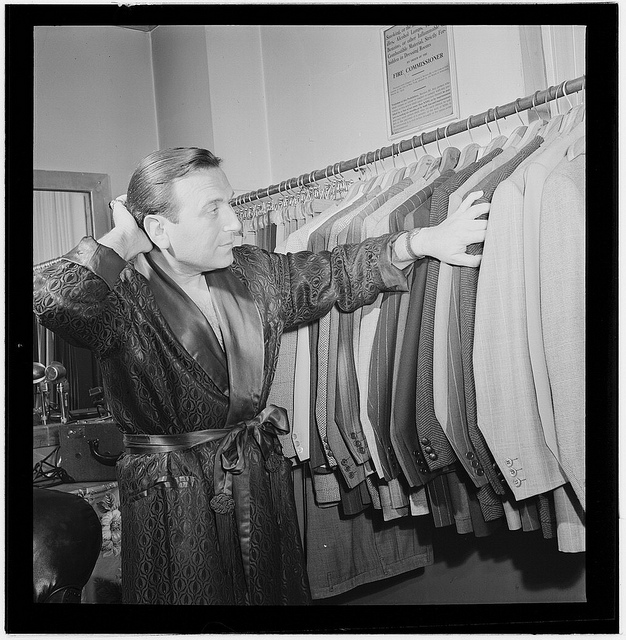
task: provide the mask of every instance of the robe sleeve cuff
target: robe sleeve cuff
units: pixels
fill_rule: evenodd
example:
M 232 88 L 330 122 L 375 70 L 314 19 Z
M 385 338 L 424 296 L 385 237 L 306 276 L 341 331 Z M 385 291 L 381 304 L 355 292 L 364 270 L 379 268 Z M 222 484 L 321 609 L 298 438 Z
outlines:
M 62 257 L 66 260 L 84 266 L 106 282 L 110 289 L 113 289 L 118 279 L 121 272 L 125 267 L 127 263 L 112 249 L 104 245 L 100 244 L 91 237 L 88 236 L 83 238 L 77 246 Z
M 407 282 L 407 277 L 411 270 L 405 268 L 414 262 L 403 264 L 401 269 L 394 264 L 394 244 L 397 238 L 405 232 L 403 231 L 388 235 L 381 247 L 379 262 L 380 275 L 386 289 L 390 291 L 410 291 Z

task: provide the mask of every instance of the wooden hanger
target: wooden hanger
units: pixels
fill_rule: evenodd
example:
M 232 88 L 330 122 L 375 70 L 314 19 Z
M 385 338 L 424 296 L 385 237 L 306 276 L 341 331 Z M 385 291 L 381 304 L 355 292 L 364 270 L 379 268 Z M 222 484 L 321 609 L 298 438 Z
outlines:
M 517 98 L 514 104 L 516 113 L 520 121 L 522 126 L 516 128 L 514 132 L 510 135 L 507 141 L 503 144 L 502 148 L 503 150 L 510 147 L 517 147 L 519 143 L 527 129 L 527 127 L 522 120 L 517 107 Z
M 478 143 L 474 142 L 469 124 L 472 116 L 470 116 L 466 121 L 468 134 L 469 132 L 471 143 L 462 148 L 456 167 L 457 170 L 461 170 L 476 160 L 480 146 Z
M 508 140 L 507 136 L 502 135 L 499 125 L 498 120 L 499 117 L 497 111 L 497 106 L 494 110 L 494 120 L 498 129 L 499 135 L 492 140 L 488 144 L 485 149 L 482 155 L 486 155 L 492 151 L 497 148 L 502 148 L 507 141 Z
M 477 160 L 481 159 L 485 155 L 487 147 L 493 140 L 493 133 L 488 123 L 488 112 L 485 112 L 485 119 L 483 123 L 489 130 L 490 138 L 489 142 L 485 145 L 479 148 L 477 156 Z
M 446 171 L 453 169 L 457 166 L 461 151 L 457 147 L 448 146 L 441 155 L 441 159 L 439 163 L 439 170 L 440 174 Z M 444 137 L 447 142 L 447 130 L 448 126 L 444 131 Z M 439 147 L 437 139 L 437 146 Z
M 379 187 L 384 177 L 384 172 L 382 175 L 377 172 L 375 176 L 368 183 L 365 188 L 365 194 L 370 192 L 377 187 Z M 380 156 L 382 151 L 383 150 L 379 149 L 374 152 L 374 160 L 373 164 L 376 169 L 376 159 L 380 160 Z M 375 157 L 378 152 L 378 158 Z M 384 169 L 384 165 L 382 168 Z M 382 160 L 381 163 L 382 166 Z
M 408 169 L 408 176 L 414 179 L 424 178 L 427 172 L 437 161 L 433 156 L 427 153 L 423 140 L 424 132 L 420 136 L 420 145 L 424 152 L 424 156 L 418 158 L 414 143 L 415 137 L 413 139 L 413 150 L 416 158 L 416 162 L 410 165 Z
M 404 168 L 399 169 L 396 167 L 395 160 L 396 154 L 394 154 L 395 148 L 395 142 L 392 145 L 392 155 L 393 169 L 388 170 L 385 175 L 381 184 L 381 189 L 385 190 L 398 182 L 398 175 L 404 173 Z
M 565 135 L 574 129 L 578 124 L 584 120 L 585 116 L 585 106 L 583 96 L 581 96 L 581 102 L 578 104 L 572 107 L 566 116 L 562 127 L 562 131 Z M 584 88 L 584 82 L 583 84 L 583 90 Z
M 359 167 L 360 161 L 364 154 L 362 154 L 357 160 L 357 165 L 354 170 L 355 171 L 360 174 L 356 181 L 355 181 L 346 194 L 343 201 L 348 201 L 353 199 L 364 193 L 365 177 L 365 170 L 364 166 Z
M 457 170 L 462 170 L 470 164 L 476 161 L 476 160 L 480 146 L 478 143 L 472 142 L 464 147 L 461 151 L 456 167 Z
M 537 120 L 530 122 L 525 133 L 520 141 L 517 146 L 520 148 L 524 147 L 527 143 L 534 139 L 540 132 L 545 123 L 537 111 L 535 105 L 536 91 L 533 97 L 533 107 L 537 116 Z

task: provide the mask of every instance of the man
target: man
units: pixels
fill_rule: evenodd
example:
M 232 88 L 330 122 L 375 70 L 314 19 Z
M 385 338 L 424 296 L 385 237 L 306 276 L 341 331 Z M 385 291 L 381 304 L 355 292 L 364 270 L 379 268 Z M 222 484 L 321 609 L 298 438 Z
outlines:
M 114 229 L 98 241 L 87 237 L 61 260 L 34 278 L 34 308 L 40 322 L 76 345 L 91 348 L 100 362 L 108 403 L 125 436 L 125 451 L 117 464 L 123 528 L 122 561 L 123 602 L 134 604 L 303 604 L 310 598 L 292 491 L 289 461 L 282 456 L 277 434 L 289 431 L 284 409 L 266 404 L 284 329 L 322 317 L 335 303 L 346 312 L 372 302 L 380 291 L 407 290 L 402 269 L 420 256 L 430 255 L 453 264 L 477 266 L 481 257 L 465 255 L 466 245 L 484 240 L 486 222 L 473 219 L 487 211 L 488 205 L 469 206 L 479 194 L 470 195 L 460 214 L 436 227 L 367 240 L 359 245 L 344 245 L 329 253 L 270 254 L 250 245 L 232 246 L 241 225 L 228 202 L 234 194 L 216 156 L 204 149 L 182 148 L 156 151 L 141 162 L 129 184 L 127 199 L 113 204 Z

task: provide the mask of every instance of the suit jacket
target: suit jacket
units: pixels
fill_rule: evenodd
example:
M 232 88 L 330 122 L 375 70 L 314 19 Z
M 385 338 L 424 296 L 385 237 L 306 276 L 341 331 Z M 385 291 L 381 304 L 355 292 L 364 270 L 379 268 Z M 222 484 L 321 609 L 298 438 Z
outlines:
M 433 352 L 433 395 L 435 416 L 442 427 L 460 462 L 475 485 L 480 488 L 489 482 L 489 468 L 486 473 L 467 431 L 460 349 L 460 328 L 458 324 L 459 312 L 459 287 L 460 267 L 440 263 L 434 319 Z M 450 195 L 448 206 L 448 217 L 454 215 L 465 197 L 471 192 L 478 190 L 479 184 L 495 169 L 514 157 L 516 153 L 516 149 L 509 149 L 496 156 L 493 160 L 474 173 L 462 186 Z
M 381 296 L 379 316 L 371 344 L 371 356 L 368 381 L 367 406 L 368 416 L 375 434 L 383 469 L 385 480 L 389 481 L 398 476 L 401 470 L 390 436 L 391 401 L 393 386 L 394 357 L 396 350 L 397 326 L 397 306 L 401 297 L 409 295 L 407 291 L 386 293 Z M 407 214 L 411 205 L 422 191 L 423 180 L 419 180 L 416 184 L 405 190 L 387 203 L 364 221 L 365 234 L 375 236 L 390 231 L 399 232 L 398 221 L 400 216 Z M 394 229 L 389 228 L 392 215 L 394 219 Z
M 529 351 L 541 423 L 548 446 L 559 461 L 581 504 L 585 506 L 584 439 L 585 392 L 584 375 L 585 327 L 584 270 L 584 155 L 572 164 L 565 156 L 569 147 L 584 134 L 584 122 L 569 134 L 558 139 L 529 163 L 525 170 L 524 222 L 524 275 Z M 552 376 L 548 370 L 547 352 L 545 347 L 549 347 Z M 556 422 L 557 409 L 559 413 L 558 428 Z
M 425 287 L 417 361 L 416 404 L 416 421 L 421 451 L 427 466 L 432 472 L 455 462 L 457 458 L 434 413 L 432 370 L 432 354 L 437 282 L 439 269 L 439 262 L 433 259 L 429 261 Z M 430 216 L 430 226 L 437 225 L 445 219 L 450 194 L 457 190 L 468 178 L 502 152 L 502 149 L 496 149 L 479 162 L 472 163 L 444 183 L 433 193 Z
M 479 271 L 468 267 L 462 267 L 460 271 L 460 298 L 459 302 L 461 337 L 461 357 L 463 369 L 463 377 L 465 397 L 465 404 L 468 433 L 486 473 L 490 474 L 490 480 L 494 491 L 501 491 L 501 487 L 493 476 L 495 470 L 493 457 L 489 451 L 483 435 L 479 429 L 476 412 L 476 398 L 474 376 L 473 354 L 476 293 Z M 536 151 L 543 140 L 538 136 L 514 156 L 514 158 L 498 168 L 478 186 L 484 193 L 476 202 L 490 202 L 494 192 L 499 184 L 504 180 L 527 158 Z M 482 251 L 481 243 L 468 246 L 467 252 L 476 254 Z
M 556 514 L 556 530 L 559 549 L 566 552 L 585 551 L 585 316 L 584 267 L 585 235 L 585 156 L 581 155 L 571 161 L 565 157 L 546 179 L 541 202 L 540 242 L 539 253 L 541 272 L 541 320 L 546 363 L 550 386 L 557 446 L 557 456 L 570 483 L 553 491 Z
M 356 464 L 346 448 L 344 442 L 333 433 L 329 439 L 327 431 L 326 408 L 326 377 L 328 357 L 327 353 L 328 343 L 328 329 L 329 317 L 325 316 L 318 322 L 311 326 L 309 331 L 311 355 L 311 392 L 315 405 L 315 411 L 312 416 L 319 431 L 326 460 L 331 467 L 339 467 L 339 460 L 345 460 L 344 464 L 341 468 L 342 473 L 350 479 L 349 486 L 355 486 L 362 478 L 356 480 L 357 469 Z M 326 250 L 334 227 L 338 220 L 348 219 L 369 203 L 369 198 L 365 196 L 359 198 L 329 218 L 309 236 L 307 250 L 317 253 Z M 330 439 L 332 439 L 337 451 L 333 450 Z M 323 358 L 320 364 L 320 354 Z M 320 365 L 323 369 L 320 375 Z
M 411 329 L 405 332 L 398 367 L 399 373 L 394 392 L 394 410 L 390 429 L 390 433 L 395 452 L 406 478 L 411 486 L 422 486 L 433 476 L 426 465 L 419 445 L 417 431 L 415 427 L 415 390 L 417 371 L 417 356 L 424 292 L 428 263 L 427 259 L 415 262 L 409 278 L 410 296 L 406 325 Z M 434 190 L 455 174 L 449 170 L 425 187 L 422 194 L 417 194 L 414 203 L 413 221 L 416 227 L 428 226 L 430 211 L 430 198 Z
M 353 488 L 366 478 L 363 463 L 368 452 L 357 452 L 356 456 L 352 454 L 334 419 L 334 405 L 335 383 L 336 343 L 331 342 L 331 319 L 340 312 L 335 308 L 319 320 L 317 342 L 315 347 L 317 351 L 317 378 L 312 381 L 316 394 L 315 417 L 325 448 L 330 465 L 334 460 L 348 487 Z M 340 230 L 347 227 L 351 218 L 359 213 L 361 208 L 355 208 L 346 213 L 334 217 L 312 234 L 308 247 L 315 252 L 332 250 L 337 244 L 337 236 Z M 381 193 L 361 207 L 374 210 L 386 201 L 390 194 Z M 332 394 L 331 404 L 333 411 L 329 415 L 328 410 L 328 393 Z
M 308 325 L 302 325 L 286 332 L 282 336 L 275 377 L 270 391 L 269 402 L 285 408 L 291 425 L 291 434 L 279 437 L 285 453 L 290 457 L 297 457 L 300 461 L 309 460 L 309 390 L 310 382 L 308 358 Z M 284 239 L 283 243 L 277 245 L 275 250 L 278 254 L 306 250 L 309 234 L 337 212 L 338 206 L 332 206 L 307 225 Z M 298 387 L 297 373 L 298 361 L 307 356 L 305 365 L 307 373 L 304 386 Z M 306 353 L 302 343 L 302 335 L 306 335 Z
M 518 171 L 499 184 L 492 198 L 487 230 L 476 293 L 473 352 L 473 372 L 475 384 L 477 424 L 503 476 L 518 501 L 548 491 L 566 482 L 556 459 L 545 443 L 537 406 L 527 341 L 525 298 L 523 279 L 523 250 L 521 244 L 523 217 L 523 174 Z

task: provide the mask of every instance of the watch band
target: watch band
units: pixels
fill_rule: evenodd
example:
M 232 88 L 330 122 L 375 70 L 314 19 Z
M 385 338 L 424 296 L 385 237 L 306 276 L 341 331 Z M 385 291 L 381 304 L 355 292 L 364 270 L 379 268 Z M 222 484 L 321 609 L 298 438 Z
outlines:
M 417 228 L 405 234 L 405 247 L 408 254 L 412 259 L 417 260 L 423 259 L 426 256 L 416 254 L 412 248 L 411 243 L 412 239 L 419 234 L 422 230 L 422 228 Z

